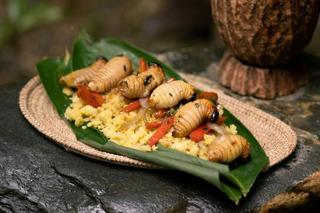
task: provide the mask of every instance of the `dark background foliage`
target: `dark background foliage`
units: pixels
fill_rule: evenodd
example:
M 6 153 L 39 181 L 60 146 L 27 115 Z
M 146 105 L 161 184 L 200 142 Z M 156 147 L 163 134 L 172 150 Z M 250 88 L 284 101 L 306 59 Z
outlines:
M 98 38 L 109 36 L 124 39 L 152 52 L 160 52 L 194 46 L 206 47 L 210 49 L 223 48 L 223 44 L 214 29 L 211 16 L 210 0 L 204 0 L 128 0 L 43 0 L 0 0 L 0 84 L 10 84 L 35 75 L 35 63 L 45 56 L 55 57 L 63 55 L 66 48 L 70 49 L 73 40 L 82 28 L 86 29 L 93 37 Z M 320 31 L 318 27 L 311 43 L 306 50 L 320 56 Z

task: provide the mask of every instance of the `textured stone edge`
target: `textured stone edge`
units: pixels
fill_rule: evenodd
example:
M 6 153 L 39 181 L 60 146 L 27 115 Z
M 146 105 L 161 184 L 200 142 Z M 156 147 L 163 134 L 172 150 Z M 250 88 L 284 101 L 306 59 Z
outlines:
M 303 207 L 309 204 L 316 202 L 315 200 L 320 201 L 320 169 L 306 178 L 300 182 L 290 190 L 286 192 L 281 193 L 272 198 L 263 205 L 256 212 L 262 213 L 266 213 L 272 211 L 277 211 L 285 212 L 293 210 L 297 208 Z

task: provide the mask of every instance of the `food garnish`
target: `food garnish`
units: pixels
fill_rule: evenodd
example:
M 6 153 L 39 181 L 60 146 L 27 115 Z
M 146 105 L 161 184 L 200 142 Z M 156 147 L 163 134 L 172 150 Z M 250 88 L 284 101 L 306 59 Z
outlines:
M 87 104 L 92 106 L 96 108 L 101 106 L 103 104 L 104 100 L 103 96 L 97 93 L 90 91 L 87 85 L 78 85 L 77 88 L 77 93 L 78 97 L 79 97 Z
M 217 93 L 213 92 L 199 92 L 201 93 L 197 94 L 197 99 L 208 99 L 212 101 L 216 101 L 218 98 L 218 97 Z
M 161 139 L 167 134 L 173 125 L 174 121 L 174 117 L 170 117 L 166 119 L 161 123 L 160 127 L 159 127 L 148 141 L 148 143 L 151 147 L 157 144 L 159 141 Z
M 158 119 L 161 118 L 162 118 L 167 114 L 168 110 L 162 109 L 161 109 L 157 110 L 157 111 L 153 113 L 153 116 Z
M 222 116 L 218 116 L 218 118 L 216 122 L 215 123 L 219 125 L 223 125 L 225 121 L 226 117 L 221 115 Z
M 161 126 L 162 122 L 160 121 L 155 121 L 151 122 L 145 122 L 145 125 L 146 129 L 151 130 L 157 129 L 157 128 Z
M 189 135 L 190 139 L 194 141 L 194 142 L 198 142 L 203 140 L 204 139 L 204 135 L 209 133 L 213 131 L 214 130 L 210 129 L 207 125 L 202 125 L 192 131 Z
M 139 61 L 139 71 L 140 73 L 146 71 L 148 68 L 147 62 L 142 58 L 140 58 Z
M 132 102 L 122 109 L 123 112 L 130 112 L 138 109 L 142 106 L 141 105 L 139 100 L 134 101 Z

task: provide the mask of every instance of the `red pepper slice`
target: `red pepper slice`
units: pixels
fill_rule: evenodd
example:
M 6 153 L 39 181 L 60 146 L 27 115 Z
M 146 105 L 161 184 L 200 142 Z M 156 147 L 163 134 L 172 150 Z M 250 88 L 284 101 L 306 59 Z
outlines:
M 159 142 L 159 140 L 165 136 L 169 131 L 173 125 L 174 121 L 174 117 L 170 117 L 165 120 L 164 120 L 160 126 L 148 141 L 148 142 L 151 147 Z
M 219 98 L 218 97 L 217 93 L 213 92 L 202 92 L 197 95 L 197 99 L 203 99 L 201 98 L 206 99 L 207 99 L 215 101 Z
M 216 122 L 215 123 L 219 125 L 222 125 L 225 121 L 226 117 L 224 116 L 219 116 Z
M 198 142 L 202 140 L 203 140 L 205 134 L 207 134 L 211 132 L 213 130 L 211 129 L 206 125 L 201 125 L 201 126 L 192 131 L 189 135 L 190 139 L 196 142 Z
M 77 93 L 78 97 L 80 97 L 85 103 L 86 104 L 90 105 L 96 108 L 101 106 L 103 104 L 104 100 L 103 96 L 95 92 L 90 91 L 88 87 L 89 86 L 83 85 L 78 85 L 77 88 Z
M 142 106 L 141 105 L 139 100 L 137 100 L 132 102 L 121 110 L 124 112 L 130 112 L 138 109 Z
M 146 62 L 143 58 L 140 58 L 139 63 L 139 72 L 143 72 L 147 70 L 148 68 L 148 66 Z
M 161 118 L 162 118 L 166 115 L 167 111 L 168 110 L 160 109 L 156 111 L 153 115 L 154 117 L 158 119 Z
M 157 129 L 157 128 L 161 126 L 162 122 L 160 121 L 156 121 L 152 122 L 146 122 L 145 125 L 146 129 L 151 130 Z

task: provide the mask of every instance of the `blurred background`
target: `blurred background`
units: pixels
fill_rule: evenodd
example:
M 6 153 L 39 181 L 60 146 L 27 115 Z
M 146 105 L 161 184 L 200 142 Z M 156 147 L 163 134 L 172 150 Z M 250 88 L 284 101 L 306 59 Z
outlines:
M 35 76 L 35 63 L 45 56 L 54 57 L 63 55 L 66 48 L 71 49 L 73 39 L 77 36 L 80 30 L 84 29 L 95 38 L 110 36 L 124 39 L 152 52 L 158 53 L 176 50 L 192 46 L 202 47 L 210 50 L 223 49 L 224 45 L 217 34 L 212 21 L 210 4 L 210 0 L 109 0 L 22 0 L 0 0 L 0 85 L 13 83 Z M 313 39 L 305 51 L 320 57 L 320 26 L 319 22 Z

